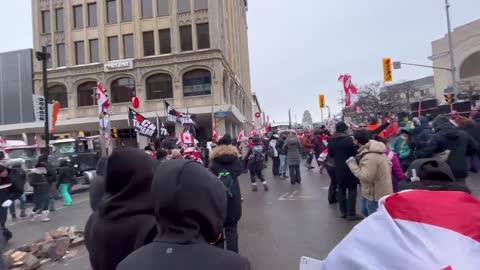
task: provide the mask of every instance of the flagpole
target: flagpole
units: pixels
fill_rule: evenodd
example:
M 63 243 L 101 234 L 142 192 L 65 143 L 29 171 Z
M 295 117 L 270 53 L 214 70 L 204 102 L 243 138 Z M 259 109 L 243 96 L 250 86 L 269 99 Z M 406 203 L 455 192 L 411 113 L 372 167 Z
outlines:
M 160 137 L 160 128 L 159 121 L 159 117 L 157 113 L 158 112 L 155 112 L 156 116 L 157 124 L 157 139 L 161 138 Z

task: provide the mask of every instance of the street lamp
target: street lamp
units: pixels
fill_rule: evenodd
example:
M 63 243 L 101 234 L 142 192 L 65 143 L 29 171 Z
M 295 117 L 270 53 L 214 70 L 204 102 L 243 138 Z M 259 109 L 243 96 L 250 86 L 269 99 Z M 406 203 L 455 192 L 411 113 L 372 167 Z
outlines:
M 49 117 L 48 106 L 49 102 L 48 89 L 47 68 L 48 61 L 50 57 L 50 53 L 47 52 L 47 48 L 46 46 L 42 46 L 42 51 L 40 52 L 36 52 L 36 56 L 37 60 L 42 62 L 43 82 L 44 95 L 45 103 L 46 103 L 44 107 L 45 109 L 45 124 L 44 128 L 45 144 L 45 152 L 48 157 L 49 153 Z
M 450 7 L 448 0 L 445 0 L 446 14 L 447 18 L 448 36 L 449 50 L 450 62 L 451 66 L 452 86 L 455 90 L 456 86 L 456 77 L 455 73 L 456 71 L 454 54 L 453 47 L 452 34 L 451 30 L 450 13 L 449 11 Z

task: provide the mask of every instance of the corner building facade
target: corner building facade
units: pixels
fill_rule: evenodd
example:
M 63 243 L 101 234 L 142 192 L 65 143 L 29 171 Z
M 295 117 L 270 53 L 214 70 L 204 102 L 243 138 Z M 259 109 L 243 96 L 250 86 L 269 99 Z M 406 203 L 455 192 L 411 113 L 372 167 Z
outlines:
M 49 99 L 59 101 L 61 106 L 56 131 L 73 135 L 80 131 L 93 135 L 98 129 L 98 115 L 94 91 L 97 81 L 102 82 L 113 107 L 112 126 L 120 129 L 127 128 L 127 113 L 133 96 L 140 98 L 139 112 L 154 122 L 156 115 L 165 116 L 164 99 L 179 111 L 196 115 L 196 122 L 200 128 L 199 137 L 206 139 L 212 136 L 212 123 L 216 122 L 221 133 L 238 134 L 243 124 L 253 120 L 253 102 L 250 83 L 249 59 L 246 15 L 248 3 L 244 0 L 32 0 L 34 44 L 34 51 L 41 51 L 41 46 L 46 46 L 51 56 L 48 73 Z M 41 62 L 34 59 L 34 92 L 43 96 Z M 212 120 L 214 113 L 222 111 L 221 119 Z M 42 125 L 27 127 L 36 130 Z

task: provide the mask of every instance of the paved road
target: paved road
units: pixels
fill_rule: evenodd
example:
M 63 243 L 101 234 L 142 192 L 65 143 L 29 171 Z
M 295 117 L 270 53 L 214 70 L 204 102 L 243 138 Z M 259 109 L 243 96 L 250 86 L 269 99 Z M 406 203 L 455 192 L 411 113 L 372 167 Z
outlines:
M 269 168 L 265 171 L 271 190 L 267 192 L 250 192 L 249 178 L 245 175 L 241 177 L 242 190 L 244 199 L 243 216 L 239 228 L 241 253 L 250 259 L 254 269 L 272 269 L 285 270 L 298 269 L 299 259 L 302 255 L 318 258 L 324 258 L 333 247 L 351 230 L 355 223 L 338 218 L 336 206 L 330 206 L 327 202 L 327 188 L 329 181 L 327 174 L 321 175 L 317 169 L 310 171 L 302 168 L 303 185 L 292 186 L 287 181 L 273 178 Z M 9 225 L 15 235 L 11 245 L 16 247 L 42 237 L 43 233 L 57 227 L 75 225 L 82 228 L 91 212 L 89 206 L 88 195 L 85 193 L 74 195 L 74 205 L 68 208 L 61 208 L 53 214 L 51 223 L 32 223 L 26 220 Z M 83 248 L 71 258 L 48 269 L 82 270 L 89 269 L 88 254 Z M 470 181 L 470 185 L 473 189 L 476 196 L 480 198 L 480 176 L 475 176 L 474 181 Z

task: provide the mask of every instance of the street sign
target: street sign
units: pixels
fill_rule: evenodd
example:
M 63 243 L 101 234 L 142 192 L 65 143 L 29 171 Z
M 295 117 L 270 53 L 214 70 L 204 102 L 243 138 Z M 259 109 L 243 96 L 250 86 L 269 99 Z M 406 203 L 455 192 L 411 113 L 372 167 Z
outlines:
M 382 60 L 383 65 L 384 77 L 384 82 L 391 82 L 393 81 L 392 68 L 392 63 L 391 58 L 383 58 L 383 62 Z
M 455 94 L 455 89 L 453 87 L 449 87 L 443 90 L 444 94 L 444 95 Z
M 219 112 L 215 112 L 214 114 L 214 118 L 226 118 L 228 116 L 228 112 L 225 112 L 221 111 Z
M 34 110 L 35 118 L 36 121 L 45 121 L 45 108 L 46 104 L 44 96 L 34 95 L 32 95 L 33 101 Z
M 320 96 L 319 94 L 319 105 L 321 109 L 325 108 L 326 107 L 325 100 L 325 95 L 321 94 Z
M 400 61 L 395 61 L 397 62 L 393 62 L 393 68 L 396 69 L 401 69 L 402 65 Z

